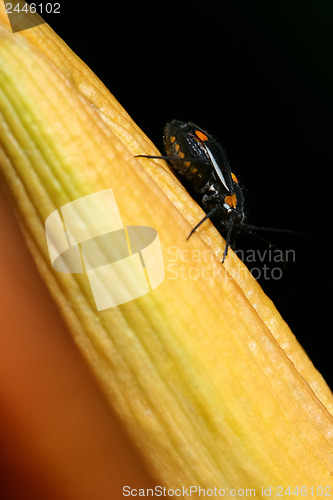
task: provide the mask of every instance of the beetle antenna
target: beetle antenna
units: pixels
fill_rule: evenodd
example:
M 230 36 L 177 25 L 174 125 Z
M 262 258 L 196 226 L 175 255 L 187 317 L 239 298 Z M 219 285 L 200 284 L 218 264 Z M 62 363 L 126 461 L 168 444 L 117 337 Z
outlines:
M 243 230 L 249 234 L 253 234 L 253 235 L 258 237 L 254 231 L 276 232 L 281 233 L 293 234 L 299 236 L 305 237 L 309 237 L 304 233 L 290 229 L 283 229 L 271 227 L 265 227 L 255 226 L 250 224 L 240 223 L 239 228 Z
M 260 235 L 259 235 L 255 232 L 254 231 L 254 226 L 244 225 L 245 224 L 240 224 L 239 227 L 239 229 L 243 230 L 245 233 L 249 234 L 259 240 L 262 241 L 268 245 L 271 246 L 276 249 L 280 249 L 276 245 L 264 237 Z
M 246 233 L 251 235 L 257 239 L 265 243 L 276 250 L 282 252 L 282 250 L 275 244 L 255 232 L 261 230 L 271 232 L 279 232 L 293 234 L 300 236 L 306 237 L 306 235 L 302 233 L 293 230 L 264 227 L 263 228 L 255 226 L 248 224 L 241 223 L 238 228 L 242 230 Z M 282 267 L 284 271 L 288 265 L 282 256 Z

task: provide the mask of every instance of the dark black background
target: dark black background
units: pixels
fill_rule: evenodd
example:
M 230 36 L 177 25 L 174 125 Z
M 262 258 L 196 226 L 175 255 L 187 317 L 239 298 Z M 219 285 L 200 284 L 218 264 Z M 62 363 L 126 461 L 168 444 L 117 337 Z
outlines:
M 162 149 L 162 133 L 164 124 L 174 118 L 193 121 L 219 138 L 245 191 L 247 222 L 257 225 L 288 228 L 303 232 L 307 237 L 273 234 L 268 237 L 282 249 L 295 249 L 296 261 L 288 264 L 281 280 L 260 280 L 261 284 L 329 384 L 333 386 L 332 361 L 331 306 L 331 197 L 333 78 L 332 67 L 333 35 L 332 30 L 333 2 L 306 0 L 238 0 L 234 1 L 214 0 L 179 2 L 96 2 L 88 8 L 81 2 L 66 3 L 60 0 L 61 15 L 44 16 L 58 34 L 91 68 L 110 90 L 149 137 Z M 241 236 L 238 241 L 239 248 L 266 248 L 249 236 Z

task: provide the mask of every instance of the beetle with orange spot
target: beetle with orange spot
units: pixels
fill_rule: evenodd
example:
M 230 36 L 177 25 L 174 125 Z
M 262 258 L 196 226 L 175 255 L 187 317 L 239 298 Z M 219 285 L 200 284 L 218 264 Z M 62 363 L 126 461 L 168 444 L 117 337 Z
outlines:
M 164 127 L 164 144 L 166 152 L 166 156 L 144 155 L 137 155 L 137 157 L 164 159 L 168 161 L 179 176 L 183 184 L 189 184 L 193 192 L 193 196 L 204 210 L 206 214 L 191 231 L 187 239 L 208 219 L 212 219 L 219 231 L 226 230 L 226 243 L 223 255 L 222 264 L 227 255 L 233 232 L 240 230 L 253 234 L 260 239 L 264 239 L 257 235 L 252 231 L 261 230 L 290 232 L 294 231 L 271 228 L 262 228 L 244 223 L 244 198 L 236 176 L 232 171 L 223 148 L 213 137 L 193 123 L 173 120 Z

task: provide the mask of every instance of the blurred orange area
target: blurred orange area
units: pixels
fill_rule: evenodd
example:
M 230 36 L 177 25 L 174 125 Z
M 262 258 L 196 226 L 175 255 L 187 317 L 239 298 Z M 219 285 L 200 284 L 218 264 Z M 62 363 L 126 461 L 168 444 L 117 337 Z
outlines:
M 129 441 L 118 420 L 104 401 L 102 393 L 77 349 L 56 309 L 27 249 L 4 191 L 0 191 L 0 228 L 1 232 L 0 261 L 0 284 L 1 304 L 0 327 L 0 440 L 1 444 L 0 467 L 1 500 L 51 500 L 56 499 L 67 500 L 115 500 L 123 498 L 122 490 L 125 485 L 135 488 L 151 488 L 155 485 L 138 452 Z

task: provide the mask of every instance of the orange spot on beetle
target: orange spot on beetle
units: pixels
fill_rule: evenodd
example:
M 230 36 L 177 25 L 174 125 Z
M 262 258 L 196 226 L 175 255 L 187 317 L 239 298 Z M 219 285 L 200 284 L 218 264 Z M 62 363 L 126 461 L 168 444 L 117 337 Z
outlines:
M 188 168 L 190 167 L 191 163 L 190 161 L 185 161 L 184 164 L 185 167 Z
M 179 156 L 180 158 L 184 158 L 185 156 L 186 155 L 182 152 L 179 152 Z
M 179 144 L 176 144 L 175 147 L 176 152 L 179 153 L 177 152 L 181 149 L 180 148 Z
M 231 176 L 233 180 L 237 185 L 238 181 L 238 180 L 235 174 L 233 173 L 231 173 Z
M 208 138 L 202 131 L 198 130 L 197 131 L 196 129 L 195 134 L 201 141 L 207 141 L 208 139 Z
M 230 207 L 234 208 L 235 209 L 237 205 L 237 198 L 235 194 L 230 195 L 232 196 L 229 195 L 225 197 L 224 202 L 226 204 Z
M 170 143 L 174 143 L 176 139 L 176 137 L 175 136 L 171 136 L 170 139 Z

